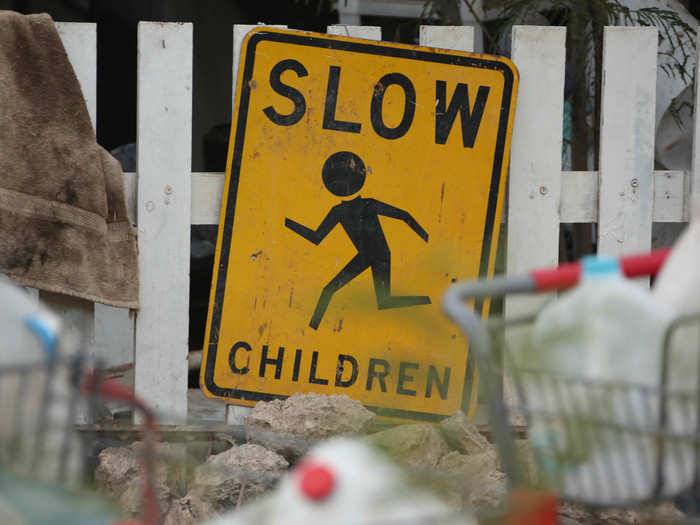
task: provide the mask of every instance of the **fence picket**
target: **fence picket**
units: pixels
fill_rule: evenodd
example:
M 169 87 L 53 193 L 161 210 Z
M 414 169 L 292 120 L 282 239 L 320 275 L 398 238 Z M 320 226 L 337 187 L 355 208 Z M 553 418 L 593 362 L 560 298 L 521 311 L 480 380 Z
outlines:
M 688 193 L 686 201 L 689 201 L 691 196 L 700 203 L 700 119 L 697 118 L 698 110 L 696 109 L 693 115 L 693 124 L 692 128 L 693 132 L 691 169 L 690 186 L 691 191 Z M 694 88 L 694 108 L 700 108 L 700 88 L 698 80 L 698 72 L 700 69 L 700 34 L 698 34 L 696 44 L 697 55 Z
M 192 173 L 192 225 L 215 225 L 219 223 L 220 215 L 220 211 L 225 177 L 225 173 Z
M 138 234 L 140 283 L 140 309 L 136 321 L 135 356 L 135 391 L 163 415 L 163 422 L 172 422 L 187 417 L 187 372 L 189 310 L 189 263 L 191 212 L 192 51 L 192 24 L 156 23 L 140 22 L 138 28 L 137 166 L 138 178 Z
M 560 223 L 596 223 L 598 219 L 598 173 L 594 171 L 566 171 L 562 173 L 560 217 Z M 690 184 L 690 171 L 666 171 L 654 171 L 653 184 L 653 222 L 686 222 L 688 218 L 688 199 Z
M 338 24 L 334 25 L 327 26 L 327 34 L 332 35 L 353 37 L 354 38 L 360 38 L 372 40 L 381 40 L 381 28 L 377 26 L 357 26 L 351 25 Z
M 474 48 L 474 28 L 470 26 L 420 26 L 419 37 L 419 45 L 447 49 L 469 52 L 473 52 Z
M 129 316 L 128 310 L 116 308 L 97 303 L 93 304 L 86 301 L 79 303 L 72 301 L 72 308 L 81 308 L 82 314 L 73 313 L 69 319 L 64 319 L 64 324 L 71 330 L 82 333 L 86 331 L 85 342 L 91 346 L 91 353 L 101 358 L 107 367 L 133 362 L 134 321 Z M 96 59 L 96 23 L 81 23 L 57 22 L 56 27 L 80 85 L 94 129 L 96 129 L 97 106 Z M 69 307 L 59 295 L 42 292 L 41 299 L 56 310 L 65 311 Z
M 512 59 L 518 68 L 520 76 L 518 97 L 511 150 L 508 203 L 507 270 L 508 274 L 518 274 L 534 268 L 553 265 L 558 262 L 559 246 L 559 213 L 561 194 L 563 103 L 566 28 L 560 27 L 515 26 L 512 35 Z M 506 302 L 507 316 L 526 312 L 541 305 L 542 298 L 509 298 Z
M 510 170 L 508 184 L 507 256 L 507 274 L 520 274 L 538 267 L 555 265 L 558 261 L 561 187 L 563 104 L 566 29 L 562 27 L 515 26 L 512 31 L 512 59 L 519 71 L 518 97 L 511 148 Z M 505 315 L 509 317 L 536 312 L 549 298 L 541 296 L 507 297 L 505 303 Z M 515 389 L 507 373 L 504 382 L 504 394 L 507 400 L 513 399 Z M 512 328 L 506 334 L 507 340 L 520 337 L 519 329 Z M 513 413 L 512 424 L 522 424 L 521 416 Z
M 658 32 L 656 28 L 644 27 L 606 27 L 604 33 L 603 56 L 603 76 L 600 138 L 599 181 L 598 254 L 617 255 L 647 251 L 651 248 L 652 209 L 653 203 L 653 161 L 655 126 L 655 102 Z
M 92 124 L 94 129 L 96 124 L 96 24 L 68 23 L 56 23 L 57 30 L 75 72 L 85 99 Z M 40 290 L 38 297 L 47 306 L 60 316 L 64 337 L 68 340 L 77 342 L 91 354 L 94 354 L 94 320 L 95 304 L 87 300 Z M 84 422 L 87 418 L 87 413 L 81 409 L 77 417 L 78 422 Z
M 598 173 L 594 171 L 563 171 L 561 180 L 560 223 L 596 223 L 598 219 Z M 691 175 L 689 171 L 658 170 L 654 172 L 654 189 L 653 222 L 688 222 L 688 194 Z M 192 176 L 192 216 L 191 220 L 193 225 L 214 225 L 219 223 L 220 204 L 224 183 L 224 174 L 215 172 L 194 172 Z M 136 199 L 135 173 L 125 173 L 127 206 Z
M 233 101 L 232 108 L 235 108 L 235 92 L 237 84 L 238 71 L 242 46 L 245 36 L 252 30 L 259 27 L 269 27 L 286 29 L 288 25 L 272 25 L 268 26 L 260 24 L 235 24 L 233 27 L 233 52 L 232 75 L 232 99 Z
M 96 81 L 97 75 L 97 25 L 93 23 L 83 23 L 57 22 L 55 25 L 62 42 L 80 85 L 94 129 L 96 129 L 97 91 L 97 85 Z

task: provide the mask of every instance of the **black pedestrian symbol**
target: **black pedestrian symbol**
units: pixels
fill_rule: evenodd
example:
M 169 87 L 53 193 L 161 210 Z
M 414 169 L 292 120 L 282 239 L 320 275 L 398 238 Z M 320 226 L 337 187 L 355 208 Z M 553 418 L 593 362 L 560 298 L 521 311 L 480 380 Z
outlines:
M 286 226 L 317 246 L 339 222 L 357 250 L 357 254 L 345 266 L 323 289 L 310 322 L 312 328 L 317 329 L 329 304 L 333 294 L 367 269 L 371 267 L 378 309 L 396 308 L 427 304 L 431 303 L 429 296 L 391 296 L 390 267 L 391 254 L 383 231 L 378 216 L 381 215 L 402 220 L 427 243 L 429 235 L 408 212 L 374 199 L 359 196 L 351 200 L 344 201 L 333 207 L 315 231 L 288 218 L 284 221 Z M 322 169 L 322 176 L 325 187 L 333 194 L 342 197 L 352 195 L 361 189 L 365 181 L 366 169 L 360 157 L 351 152 L 341 151 L 333 154 L 326 160 Z

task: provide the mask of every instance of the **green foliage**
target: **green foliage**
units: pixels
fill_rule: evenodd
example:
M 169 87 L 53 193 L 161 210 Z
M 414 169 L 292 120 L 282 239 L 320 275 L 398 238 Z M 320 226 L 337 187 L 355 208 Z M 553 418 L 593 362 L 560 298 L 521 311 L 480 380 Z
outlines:
M 576 86 L 573 96 L 574 107 L 586 108 L 574 115 L 574 150 L 587 151 L 590 146 L 597 148 L 598 137 L 597 124 L 600 119 L 603 27 L 619 25 L 657 27 L 659 34 L 659 66 L 669 78 L 679 78 L 685 86 L 692 84 L 694 72 L 690 68 L 690 62 L 695 55 L 696 43 L 696 29 L 684 21 L 676 11 L 656 7 L 632 9 L 621 4 L 620 0 L 503 0 L 500 6 L 500 22 L 495 41 L 502 39 L 509 33 L 513 25 L 520 23 L 533 13 L 544 13 L 555 25 L 566 25 L 572 83 Z M 677 101 L 673 101 L 669 109 L 677 124 L 681 127 L 681 114 L 684 108 Z M 592 121 L 586 118 L 585 114 L 593 114 Z M 470 4 L 475 0 L 460 0 Z
M 660 55 L 668 57 L 672 62 L 661 64 L 661 68 L 671 77 L 679 76 L 687 84 L 691 83 L 693 72 L 688 70 L 688 62 L 692 56 L 695 49 L 696 38 L 696 30 L 681 19 L 676 12 L 654 8 L 646 8 L 633 11 L 625 8 L 622 13 L 623 19 L 633 25 L 648 26 L 656 26 L 659 30 L 659 40 L 660 45 L 665 42 L 669 44 L 670 49 L 666 51 L 660 51 Z M 680 59 L 675 56 L 675 52 L 680 49 L 682 55 Z
M 594 46 L 603 26 L 612 25 L 655 26 L 659 31 L 659 45 L 667 44 L 669 48 L 659 52 L 660 56 L 667 58 L 660 66 L 668 76 L 674 78 L 679 77 L 687 86 L 692 80 L 692 73 L 688 67 L 695 50 L 696 30 L 684 21 L 675 11 L 653 7 L 649 8 L 631 9 L 623 5 L 617 0 L 588 0 L 584 2 L 577 0 L 511 0 L 503 3 L 499 18 L 503 19 L 498 33 L 502 35 L 531 12 L 554 12 L 563 13 L 569 29 L 575 31 L 571 36 L 575 45 L 589 51 Z M 682 51 L 679 58 L 675 55 L 678 50 Z M 474 0 L 462 0 L 469 3 Z
M 692 79 L 692 71 L 688 71 L 688 63 L 695 48 L 696 29 L 683 21 L 675 11 L 656 8 L 631 9 L 621 4 L 619 0 L 502 0 L 499 17 L 502 21 L 497 35 L 502 35 L 532 12 L 561 12 L 566 13 L 570 29 L 584 27 L 584 31 L 574 36 L 575 41 L 591 46 L 598 26 L 609 25 L 623 25 L 654 26 L 658 28 L 660 44 L 665 42 L 669 43 L 669 50 L 660 52 L 660 55 L 668 57 L 671 63 L 661 64 L 662 69 L 671 77 L 679 76 L 687 85 Z M 443 18 L 450 4 L 458 5 L 462 1 L 481 23 L 473 8 L 474 0 L 426 0 L 419 21 L 432 23 Z M 316 4 L 319 14 L 326 4 L 333 4 L 332 0 L 292 0 L 305 5 Z M 680 60 L 674 54 L 679 48 L 682 53 Z M 487 38 L 492 38 L 486 27 Z M 348 0 L 337 0 L 342 3 Z

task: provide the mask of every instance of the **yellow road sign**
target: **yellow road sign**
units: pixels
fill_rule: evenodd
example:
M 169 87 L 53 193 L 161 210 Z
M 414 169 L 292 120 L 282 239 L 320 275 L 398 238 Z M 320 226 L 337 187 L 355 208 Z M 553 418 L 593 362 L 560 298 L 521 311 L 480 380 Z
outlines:
M 431 421 L 471 405 L 474 374 L 465 346 L 439 308 L 440 295 L 452 280 L 488 275 L 492 272 L 501 214 L 518 74 L 506 58 L 293 31 L 259 28 L 247 36 L 242 53 L 218 238 L 201 379 L 206 395 L 248 405 L 301 392 L 343 393 L 389 417 Z

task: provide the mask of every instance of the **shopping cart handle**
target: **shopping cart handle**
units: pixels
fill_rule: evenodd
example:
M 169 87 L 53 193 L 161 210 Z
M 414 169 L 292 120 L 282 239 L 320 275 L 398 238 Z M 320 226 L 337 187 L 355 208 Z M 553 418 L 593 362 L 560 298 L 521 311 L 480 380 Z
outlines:
M 625 276 L 630 278 L 648 275 L 653 276 L 659 271 L 672 248 L 663 248 L 647 254 L 628 256 L 620 259 L 620 265 Z
M 534 271 L 530 274 L 534 282 L 534 291 L 540 292 L 564 289 L 578 284 L 582 271 L 582 266 L 580 262 L 563 264 L 555 268 Z M 655 275 L 661 267 L 671 248 L 666 248 L 648 253 L 623 257 L 618 260 L 621 271 L 626 277 L 631 278 Z
M 577 284 L 580 280 L 582 272 L 582 264 L 577 262 L 565 264 L 555 268 L 534 271 L 529 274 L 516 276 L 503 276 L 490 279 L 457 282 L 449 287 L 443 296 L 442 307 L 447 316 L 457 323 L 468 338 L 472 349 L 484 360 L 488 358 L 488 335 L 477 314 L 467 307 L 464 301 L 500 297 L 512 294 L 531 293 L 565 289 Z M 617 262 L 622 273 L 628 278 L 632 278 L 656 274 L 671 250 L 667 248 L 643 254 L 621 257 Z
M 155 490 L 155 479 L 154 466 L 152 461 L 155 454 L 155 440 L 158 429 L 158 423 L 157 418 L 153 410 L 135 394 L 133 390 L 109 378 L 102 377 L 100 371 L 93 370 L 86 373 L 82 379 L 80 386 L 81 391 L 87 395 L 96 395 L 106 400 L 126 402 L 133 407 L 139 409 L 143 414 L 146 431 L 143 442 L 144 448 L 141 457 L 142 467 L 144 471 L 142 521 L 133 521 L 119 522 L 113 525 L 157 525 L 159 521 L 159 509 L 157 497 Z

